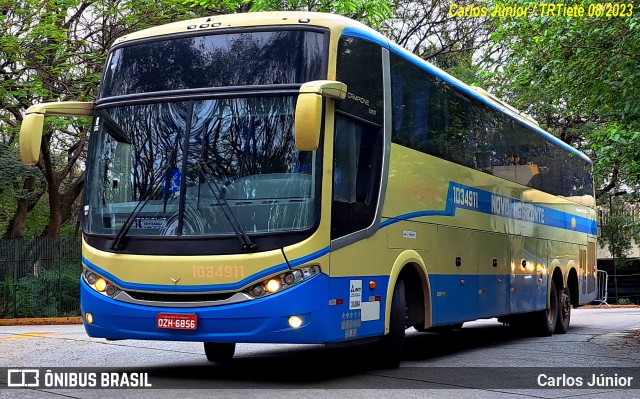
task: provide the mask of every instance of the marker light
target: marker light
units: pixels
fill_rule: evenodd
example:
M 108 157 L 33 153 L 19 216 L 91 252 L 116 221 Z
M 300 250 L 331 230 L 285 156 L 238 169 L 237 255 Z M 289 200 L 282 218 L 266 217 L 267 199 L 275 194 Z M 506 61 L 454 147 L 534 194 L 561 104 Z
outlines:
M 303 322 L 301 318 L 297 316 L 291 316 L 288 321 L 290 326 L 293 328 L 297 329 L 298 328 L 302 325 Z
M 85 321 L 89 324 L 91 324 L 93 321 L 93 317 L 91 313 L 85 313 Z
M 277 292 L 280 288 L 281 286 L 279 281 L 275 279 L 272 279 L 268 281 L 266 285 L 266 290 L 272 293 Z
M 106 290 L 107 284 L 106 280 L 105 280 L 102 278 L 98 278 L 96 282 L 95 283 L 95 287 L 98 292 L 103 292 Z

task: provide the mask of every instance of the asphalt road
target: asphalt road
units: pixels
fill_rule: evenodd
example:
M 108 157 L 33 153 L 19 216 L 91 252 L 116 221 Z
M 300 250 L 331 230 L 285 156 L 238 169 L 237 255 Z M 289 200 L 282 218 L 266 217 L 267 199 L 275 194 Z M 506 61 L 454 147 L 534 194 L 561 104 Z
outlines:
M 466 323 L 462 329 L 448 334 L 420 333 L 409 329 L 403 364 L 396 371 L 375 368 L 375 355 L 369 346 L 335 348 L 318 345 L 273 345 L 239 344 L 233 362 L 228 365 L 211 364 L 206 360 L 201 343 L 138 341 L 111 341 L 89 338 L 80 325 L 0 327 L 0 398 L 92 398 L 105 395 L 110 398 L 357 398 L 562 398 L 580 397 L 589 399 L 640 398 L 640 342 L 633 334 L 640 326 L 640 308 L 613 309 L 574 309 L 569 334 L 543 338 L 524 337 L 493 319 Z M 72 389 L 30 388 L 8 389 L 6 368 L 40 369 L 42 375 L 47 368 L 55 372 L 88 373 L 92 372 L 145 373 L 152 388 L 130 389 L 110 389 L 80 388 Z M 618 386 L 587 388 L 594 375 L 611 376 Z M 584 387 L 575 390 L 579 377 Z M 626 383 L 635 389 L 619 386 Z

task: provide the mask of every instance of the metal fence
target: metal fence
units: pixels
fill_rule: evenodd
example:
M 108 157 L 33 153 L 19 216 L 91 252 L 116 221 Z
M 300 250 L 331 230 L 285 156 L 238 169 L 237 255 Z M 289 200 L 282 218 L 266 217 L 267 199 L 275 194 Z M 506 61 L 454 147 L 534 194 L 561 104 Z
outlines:
M 608 273 L 603 270 L 598 270 L 597 273 L 598 291 L 597 296 L 594 302 L 599 304 L 600 306 L 603 305 L 610 307 L 608 303 Z
M 0 240 L 0 318 L 49 317 L 79 316 L 79 278 L 82 270 L 81 257 L 81 237 L 43 237 L 31 239 L 8 239 Z

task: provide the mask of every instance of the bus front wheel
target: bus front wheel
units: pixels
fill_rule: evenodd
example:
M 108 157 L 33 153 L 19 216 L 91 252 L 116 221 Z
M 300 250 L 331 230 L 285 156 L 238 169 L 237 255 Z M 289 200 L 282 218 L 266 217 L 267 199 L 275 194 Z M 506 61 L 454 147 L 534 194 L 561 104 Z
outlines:
M 396 283 L 393 294 L 390 311 L 389 332 L 386 336 L 385 334 L 378 343 L 379 355 L 379 359 L 382 367 L 393 369 L 398 368 L 401 362 L 403 355 L 405 343 L 406 315 L 406 305 L 405 288 L 403 280 L 400 278 Z
M 205 342 L 204 344 L 205 354 L 208 361 L 218 363 L 226 363 L 230 362 L 233 357 L 235 352 L 236 343 L 221 343 Z

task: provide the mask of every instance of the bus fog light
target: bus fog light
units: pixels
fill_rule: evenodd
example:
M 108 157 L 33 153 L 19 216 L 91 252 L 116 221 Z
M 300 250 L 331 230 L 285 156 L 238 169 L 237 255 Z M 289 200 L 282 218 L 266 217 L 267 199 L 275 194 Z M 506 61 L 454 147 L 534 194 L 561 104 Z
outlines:
M 291 316 L 288 321 L 290 326 L 293 328 L 297 329 L 298 328 L 302 325 L 303 321 L 300 317 L 296 316 Z
M 281 286 L 279 281 L 275 279 L 272 279 L 267 282 L 266 287 L 267 291 L 268 291 L 271 293 L 277 292 L 280 288 L 280 286 Z
M 91 324 L 93 322 L 93 318 L 92 314 L 87 312 L 86 314 L 85 312 L 85 321 L 89 324 Z
M 107 287 L 107 283 L 105 279 L 99 277 L 95 283 L 95 287 L 98 292 L 103 292 L 105 291 Z

